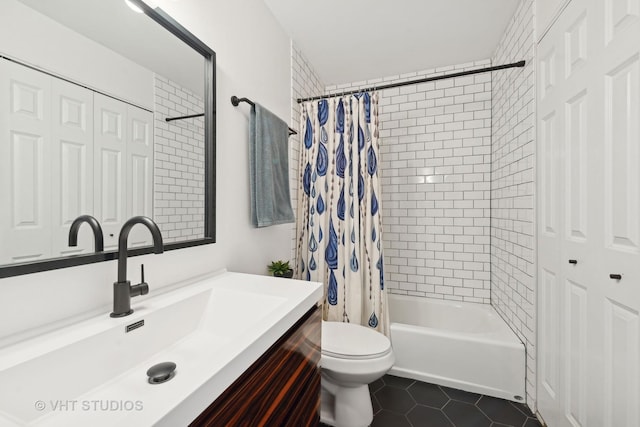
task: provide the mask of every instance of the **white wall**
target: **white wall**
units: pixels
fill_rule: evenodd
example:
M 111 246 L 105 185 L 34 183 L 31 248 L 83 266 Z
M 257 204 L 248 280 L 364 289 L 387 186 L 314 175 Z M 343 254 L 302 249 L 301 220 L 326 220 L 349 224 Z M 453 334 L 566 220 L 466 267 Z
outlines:
M 535 232 L 534 220 L 535 160 L 535 59 L 534 0 L 523 0 L 514 15 L 494 54 L 493 61 L 495 65 L 527 60 L 526 67 L 494 72 L 492 98 L 492 122 L 491 235 L 491 303 L 523 342 L 527 353 L 527 377 L 526 388 L 528 405 L 535 409 L 536 383 L 536 343 Z
M 562 11 L 571 0 L 536 0 L 535 2 L 536 30 L 537 38 L 538 42 L 545 35 L 547 31 Z
M 153 106 L 153 72 L 125 58 L 111 50 L 77 33 L 15 0 L 0 0 L 0 55 L 5 55 L 88 87 L 130 102 L 151 110 Z
M 236 108 L 228 101 L 232 95 L 245 96 L 264 105 L 284 119 L 290 116 L 290 41 L 261 0 L 234 0 L 214 1 L 184 0 L 180 2 L 161 0 L 158 4 L 217 53 L 217 152 L 216 156 L 217 178 L 217 243 L 154 255 L 131 258 L 129 264 L 129 279 L 138 280 L 139 263 L 145 262 L 146 278 L 150 285 L 150 295 L 132 300 L 134 305 L 153 295 L 161 288 L 188 277 L 225 267 L 233 271 L 263 274 L 269 261 L 279 258 L 288 259 L 290 252 L 290 225 L 255 229 L 250 223 L 248 163 L 248 107 L 244 104 Z M 86 317 L 97 314 L 107 315 L 112 305 L 112 286 L 117 274 L 117 263 L 115 261 L 0 279 L 0 340 L 18 332 L 59 322 L 69 322 L 72 316 Z
M 380 100 L 380 164 L 385 272 L 385 285 L 390 292 L 423 297 L 489 303 L 490 294 L 489 213 L 491 122 L 491 74 L 487 73 L 382 90 Z M 491 61 L 486 60 L 365 81 L 327 87 L 327 93 L 338 93 L 377 84 L 388 84 L 488 66 Z

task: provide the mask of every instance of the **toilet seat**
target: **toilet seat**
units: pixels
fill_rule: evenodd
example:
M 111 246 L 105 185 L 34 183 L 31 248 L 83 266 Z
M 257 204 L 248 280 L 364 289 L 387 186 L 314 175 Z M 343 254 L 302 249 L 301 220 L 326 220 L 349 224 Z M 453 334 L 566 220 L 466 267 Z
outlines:
M 328 322 L 322 321 L 322 337 L 321 342 L 322 354 L 330 357 L 342 359 L 359 360 L 376 359 L 384 356 L 391 352 L 391 344 L 388 338 L 382 334 L 372 329 L 354 324 L 339 322 Z

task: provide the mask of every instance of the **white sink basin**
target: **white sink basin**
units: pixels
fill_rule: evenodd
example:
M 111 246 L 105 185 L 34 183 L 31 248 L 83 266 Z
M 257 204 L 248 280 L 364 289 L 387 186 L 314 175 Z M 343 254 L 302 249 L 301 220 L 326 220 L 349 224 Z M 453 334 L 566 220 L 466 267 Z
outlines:
M 225 273 L 204 278 L 166 294 L 151 298 L 138 304 L 133 300 L 134 314 L 114 320 L 107 314 L 0 350 L 0 425 L 74 426 L 125 425 L 186 425 L 205 408 L 322 296 L 321 284 L 233 273 Z M 171 361 L 177 364 L 176 377 L 165 383 L 152 385 L 147 382 L 146 370 L 153 365 L 165 361 Z M 125 327 L 142 320 L 145 325 L 126 333 Z

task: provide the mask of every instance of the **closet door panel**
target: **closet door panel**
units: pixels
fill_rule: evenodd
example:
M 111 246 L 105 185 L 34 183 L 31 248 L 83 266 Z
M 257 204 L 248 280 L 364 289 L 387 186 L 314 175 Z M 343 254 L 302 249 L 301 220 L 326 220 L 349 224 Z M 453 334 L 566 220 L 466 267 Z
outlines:
M 539 362 L 541 366 L 554 366 L 558 376 L 552 377 L 543 369 L 539 370 L 538 408 L 549 426 L 590 426 L 589 418 L 591 377 L 585 374 L 590 370 L 588 350 L 592 344 L 588 315 L 591 309 L 589 276 L 593 273 L 591 247 L 594 242 L 590 205 L 593 184 L 590 173 L 593 159 L 589 147 L 589 115 L 593 113 L 591 105 L 594 88 L 589 84 L 590 32 L 591 21 L 585 3 L 577 1 L 570 4 L 539 45 L 538 149 L 539 179 L 538 193 L 539 207 L 538 261 L 542 270 L 539 279 Z M 549 288 L 549 272 L 553 273 L 553 292 Z M 551 377 L 556 381 L 552 388 Z
M 637 253 L 640 248 L 640 191 L 637 184 L 640 178 L 639 168 L 640 116 L 639 100 L 640 92 L 640 59 L 635 55 L 605 74 L 605 165 L 605 245 L 615 249 Z
M 564 374 L 564 410 L 566 418 L 572 426 L 585 426 L 589 424 L 587 420 L 588 396 L 588 361 L 586 356 L 588 352 L 588 288 L 584 283 L 566 279 L 565 286 L 565 293 L 566 308 L 564 322 L 566 334 L 563 344 L 565 363 L 562 370 Z
M 624 304 L 614 297 L 604 299 L 604 327 L 605 331 L 604 348 L 604 397 L 604 427 L 633 426 L 640 425 L 640 418 L 638 412 L 639 392 L 639 372 L 638 368 L 639 356 L 639 323 L 637 305 L 631 304 Z
M 565 189 L 566 193 L 565 202 L 565 221 L 566 225 L 565 234 L 566 239 L 576 243 L 585 243 L 588 237 L 587 227 L 589 214 L 588 207 L 588 193 L 589 188 L 588 175 L 589 167 L 588 163 L 587 130 L 588 95 L 587 88 L 585 87 L 565 102 L 565 116 L 566 120 L 564 141 L 565 145 Z
M 596 47 L 599 37 L 592 6 L 586 0 L 570 4 L 565 16 L 566 28 L 564 32 L 565 62 L 569 71 L 559 90 L 562 94 L 564 112 L 563 165 L 565 177 L 565 202 L 562 206 L 565 224 L 562 243 L 562 260 L 565 280 L 564 329 L 563 370 L 564 374 L 562 403 L 564 424 L 574 426 L 593 426 L 600 410 L 595 391 L 600 387 L 602 379 L 596 366 L 601 357 L 602 347 L 601 339 L 602 325 L 593 315 L 599 311 L 597 303 L 598 285 L 593 279 L 597 275 L 598 252 L 601 236 L 597 228 L 602 209 L 602 199 L 598 194 L 602 185 L 602 174 L 597 172 L 602 156 L 601 152 L 602 139 L 593 131 L 593 123 L 598 122 L 600 113 L 599 82 L 592 65 L 597 53 Z M 572 265 L 569 260 L 577 262 Z
M 577 73 L 585 68 L 588 57 L 588 43 L 589 31 L 588 33 L 589 24 L 586 10 L 582 10 L 572 22 L 568 26 L 564 34 L 565 56 L 565 75 L 568 80 Z
M 603 12 L 604 20 L 604 26 L 605 42 L 607 45 L 619 38 L 625 38 L 624 34 L 620 37 L 621 33 L 625 32 L 629 26 L 637 25 L 638 17 L 640 13 L 640 0 L 604 0 L 603 5 L 605 9 L 598 12 Z
M 562 426 L 562 405 L 564 373 L 562 354 L 565 330 L 558 326 L 564 324 L 565 308 L 564 275 L 560 261 L 562 256 L 560 243 L 563 237 L 563 223 L 565 219 L 563 215 L 564 194 L 563 185 L 565 178 L 560 162 L 564 132 L 562 128 L 565 113 L 558 87 L 564 80 L 563 43 L 556 43 L 558 29 L 553 27 L 538 48 L 538 124 L 537 128 L 538 154 L 538 200 L 539 204 L 538 239 L 539 248 L 538 255 L 539 306 L 538 317 L 538 406 L 544 411 L 545 419 L 549 425 Z
M 619 1 L 607 0 L 603 6 L 604 47 L 601 60 L 598 64 L 598 71 L 603 90 L 603 109 L 600 121 L 603 125 L 604 155 L 602 159 L 602 169 L 604 173 L 604 203 L 603 228 L 604 238 L 600 250 L 601 258 L 598 278 L 602 291 L 600 296 L 601 320 L 603 324 L 604 371 L 603 392 L 604 415 L 602 426 L 640 425 L 640 331 L 639 324 L 640 302 L 640 175 L 638 171 L 640 162 L 640 2 L 636 0 Z M 610 277 L 611 274 L 620 274 L 620 280 Z
M 541 179 L 544 195 L 542 202 L 542 232 L 545 237 L 552 239 L 557 239 L 559 234 L 560 220 L 558 213 L 559 209 L 558 201 L 561 188 L 559 184 L 561 179 L 560 172 L 558 165 L 558 128 L 559 124 L 558 111 L 552 110 L 541 119 L 540 128 L 540 134 L 542 140 L 541 149 L 542 174 Z
M 540 345 L 539 384 L 541 388 L 538 398 L 540 400 L 539 405 L 551 408 L 550 412 L 556 412 L 559 393 L 560 379 L 560 361 L 559 357 L 560 343 L 560 330 L 558 326 L 560 322 L 560 290 L 557 274 L 542 267 L 539 274 L 540 286 L 539 300 L 544 302 L 544 311 L 540 312 L 539 331 L 539 336 L 544 345 Z

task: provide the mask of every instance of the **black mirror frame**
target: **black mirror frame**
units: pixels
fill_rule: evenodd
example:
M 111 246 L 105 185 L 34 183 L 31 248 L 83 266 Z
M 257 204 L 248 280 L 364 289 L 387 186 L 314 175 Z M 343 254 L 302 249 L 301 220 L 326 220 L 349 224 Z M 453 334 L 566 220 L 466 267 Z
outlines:
M 205 152 L 204 161 L 205 176 L 204 185 L 205 197 L 204 238 L 164 245 L 165 250 L 172 250 L 215 243 L 215 232 L 216 178 L 215 174 L 216 156 L 216 84 L 215 75 L 216 61 L 215 52 L 180 24 L 159 8 L 151 8 L 141 0 L 130 0 L 148 16 L 203 56 L 205 61 L 205 80 L 204 119 L 206 124 L 205 129 Z M 65 257 L 29 263 L 13 264 L 0 267 L 0 278 L 16 276 L 112 260 L 117 258 L 117 251 Z M 134 256 L 152 253 L 152 246 L 142 248 L 129 249 L 129 256 Z

